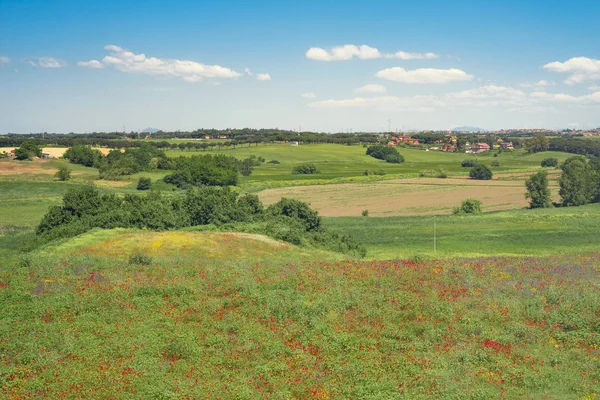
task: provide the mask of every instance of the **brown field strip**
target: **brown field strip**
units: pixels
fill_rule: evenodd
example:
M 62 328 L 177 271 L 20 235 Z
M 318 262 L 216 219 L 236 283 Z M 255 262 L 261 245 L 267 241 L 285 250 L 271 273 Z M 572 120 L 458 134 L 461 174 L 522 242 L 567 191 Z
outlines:
M 448 214 L 466 198 L 482 200 L 484 211 L 492 211 L 526 207 L 524 180 L 502 181 L 476 181 L 460 177 L 449 179 L 419 178 L 385 181 L 373 183 L 290 187 L 265 190 L 259 193 L 260 199 L 266 204 L 271 204 L 284 197 L 298 199 L 309 203 L 324 216 L 360 216 L 363 210 L 368 209 L 370 216 L 400 216 L 442 214 Z M 557 197 L 558 189 L 556 182 L 552 180 L 550 184 L 555 199 Z

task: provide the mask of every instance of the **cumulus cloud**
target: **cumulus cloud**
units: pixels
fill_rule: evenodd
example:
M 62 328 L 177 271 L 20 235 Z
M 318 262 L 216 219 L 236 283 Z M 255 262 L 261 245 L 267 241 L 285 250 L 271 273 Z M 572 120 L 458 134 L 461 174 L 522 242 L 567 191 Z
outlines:
M 413 70 L 406 70 L 400 67 L 394 67 L 379 71 L 374 75 L 377 77 L 393 81 L 407 83 L 440 84 L 457 81 L 465 81 L 470 80 L 474 77 L 459 69 L 440 69 L 424 68 Z
M 540 89 L 549 86 L 554 86 L 556 82 L 550 82 L 545 80 L 541 80 L 533 83 L 524 83 L 519 85 L 520 87 L 527 88 L 533 88 Z
M 592 91 L 600 91 L 600 86 L 597 85 L 593 85 L 587 88 L 589 89 L 587 90 Z
M 378 84 L 368 84 L 363 86 L 356 89 L 355 92 L 360 93 L 384 93 L 388 90 L 383 86 Z
M 180 78 L 185 81 L 194 83 L 202 81 L 206 79 L 234 79 L 242 75 L 242 74 L 228 68 L 217 65 L 207 65 L 193 61 L 173 59 L 164 59 L 153 57 L 148 57 L 144 54 L 136 54 L 115 45 L 108 45 L 103 48 L 110 53 L 102 59 L 102 63 L 106 66 L 113 67 L 119 71 L 130 73 L 139 73 L 156 76 L 168 76 Z
M 30 60 L 27 62 L 34 67 L 47 68 L 60 68 L 65 67 L 69 64 L 65 61 L 51 57 L 40 57 L 36 59 L 38 61 Z
M 6 64 L 10 62 L 11 61 L 10 58 L 9 58 L 5 56 L 0 56 L 0 67 L 2 64 Z
M 252 76 L 253 75 L 252 71 L 248 68 L 245 68 L 244 72 L 249 76 Z
M 384 109 L 402 111 L 431 112 L 435 110 L 435 107 L 445 106 L 443 102 L 434 96 L 414 96 L 410 97 L 388 96 L 378 96 L 369 98 L 359 97 L 337 100 L 332 99 L 314 102 L 308 105 L 314 108 L 369 108 Z
M 315 98 L 316 96 L 316 94 L 312 92 L 305 92 L 307 93 L 302 93 L 300 96 L 304 98 Z
M 596 80 L 600 80 L 600 60 L 592 59 L 585 57 L 575 57 L 563 62 L 559 62 L 557 61 L 549 63 L 543 66 L 543 68 L 553 72 L 569 74 L 564 83 L 571 85 L 584 82 L 585 81 Z
M 260 81 L 270 81 L 271 79 L 271 78 L 270 74 L 266 73 L 260 73 L 256 75 L 256 79 Z
M 87 67 L 97 69 L 103 68 L 104 66 L 102 63 L 96 60 L 91 60 L 89 61 L 83 61 L 77 62 L 77 65 L 81 67 Z
M 315 47 L 309 49 L 305 54 L 308 59 L 320 61 L 338 61 L 349 60 L 356 58 L 364 60 L 373 59 L 384 58 L 408 60 L 417 59 L 434 59 L 440 57 L 434 53 L 415 53 L 400 51 L 393 53 L 382 53 L 376 48 L 365 45 L 355 45 L 347 44 L 340 46 L 336 46 L 328 50 L 323 48 Z

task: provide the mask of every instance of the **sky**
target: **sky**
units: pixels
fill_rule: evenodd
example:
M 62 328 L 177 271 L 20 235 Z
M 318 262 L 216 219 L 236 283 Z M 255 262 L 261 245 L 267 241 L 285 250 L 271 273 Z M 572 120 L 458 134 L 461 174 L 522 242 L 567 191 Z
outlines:
M 204 128 L 274 128 L 331 132 L 433 129 L 448 129 L 464 125 L 492 129 L 524 128 L 577 129 L 600 127 L 600 33 L 598 29 L 599 1 L 528 0 L 382 1 L 254 1 L 0 0 L 0 133 L 122 131 L 137 131 L 150 127 L 171 131 Z

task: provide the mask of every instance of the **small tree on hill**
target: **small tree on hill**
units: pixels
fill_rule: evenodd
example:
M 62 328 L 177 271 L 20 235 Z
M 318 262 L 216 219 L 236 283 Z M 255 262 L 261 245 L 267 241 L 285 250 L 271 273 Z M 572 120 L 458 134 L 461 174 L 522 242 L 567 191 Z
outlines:
M 469 174 L 470 178 L 477 180 L 491 180 L 493 175 L 492 170 L 491 172 L 490 168 L 485 165 L 477 165 L 471 169 Z
M 71 175 L 71 170 L 66 166 L 60 166 L 58 171 L 56 172 L 55 176 L 58 180 L 63 181 L 67 181 L 70 179 Z
M 524 183 L 527 189 L 526 198 L 529 199 L 530 204 L 530 208 L 547 208 L 552 206 L 551 196 L 551 192 L 548 187 L 547 171 L 541 170 L 529 177 L 529 179 Z

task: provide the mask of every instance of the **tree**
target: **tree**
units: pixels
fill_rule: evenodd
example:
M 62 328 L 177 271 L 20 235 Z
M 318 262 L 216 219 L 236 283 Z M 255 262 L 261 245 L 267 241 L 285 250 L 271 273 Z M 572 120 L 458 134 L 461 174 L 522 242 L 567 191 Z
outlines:
M 593 172 L 588 163 L 587 159 L 582 156 L 577 156 L 567 159 L 561 168 L 563 171 L 559 179 L 560 188 L 559 193 L 561 197 L 563 206 L 577 206 L 587 204 L 593 200 L 595 193 L 594 181 L 595 181 Z
M 492 170 L 491 172 L 490 168 L 485 165 L 477 165 L 471 169 L 469 174 L 470 178 L 477 180 L 491 180 L 493 175 Z
M 137 188 L 137 190 L 150 190 L 152 185 L 151 178 L 147 177 L 140 177 L 138 181 Z
M 530 208 L 547 208 L 552 206 L 551 196 L 551 192 L 548 187 L 548 175 L 546 170 L 540 170 L 535 174 L 530 176 L 525 183 L 527 190 L 525 197 L 530 201 Z
M 319 174 L 320 172 L 314 164 L 306 163 L 298 165 L 293 169 L 292 174 Z
M 60 166 L 58 171 L 56 172 L 55 176 L 58 180 L 63 181 L 67 181 L 70 179 L 71 175 L 71 170 L 66 166 Z
M 528 153 L 535 153 L 540 152 L 547 151 L 549 146 L 549 140 L 546 136 L 539 135 L 527 141 L 525 145 Z

